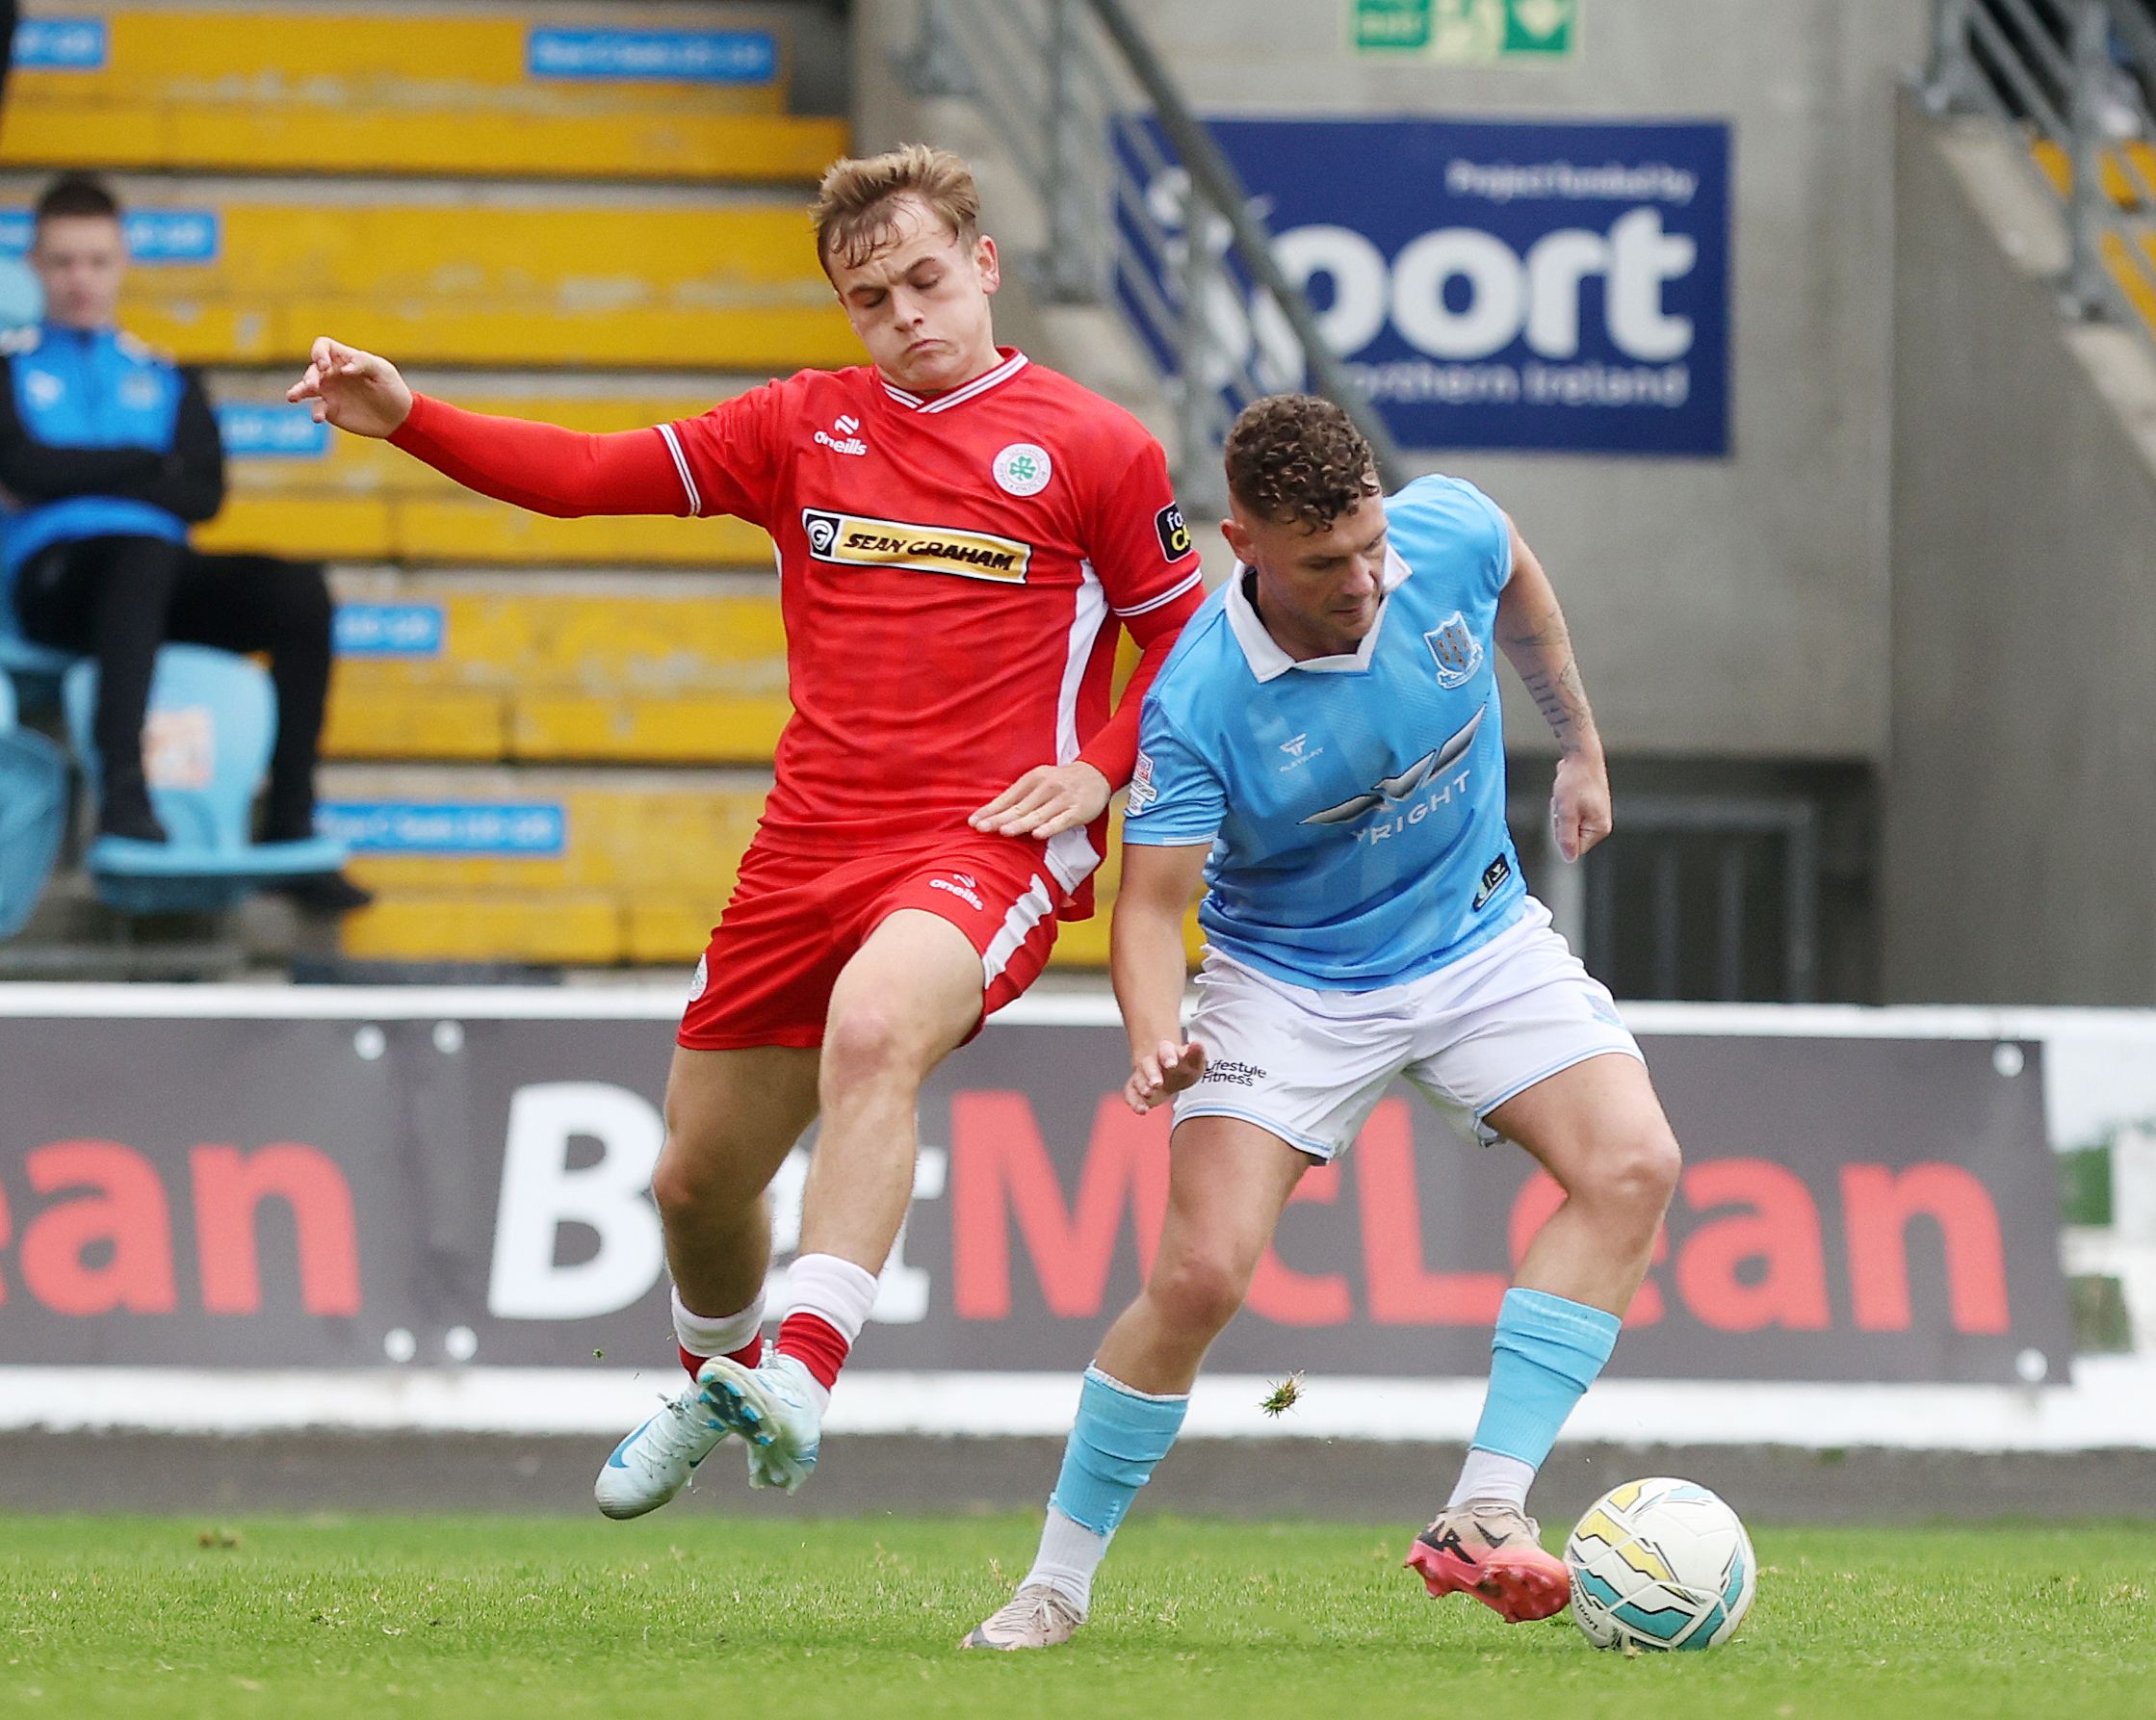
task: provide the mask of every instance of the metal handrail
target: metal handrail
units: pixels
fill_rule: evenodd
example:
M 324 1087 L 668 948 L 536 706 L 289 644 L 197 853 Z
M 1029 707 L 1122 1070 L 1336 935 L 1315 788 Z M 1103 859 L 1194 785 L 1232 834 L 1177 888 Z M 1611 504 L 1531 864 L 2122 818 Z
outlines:
M 1234 409 L 1282 385 L 1263 342 L 1259 305 L 1269 303 L 1312 387 L 1338 402 L 1368 439 L 1386 489 L 1399 488 L 1411 475 L 1384 421 L 1321 332 L 1307 298 L 1279 266 L 1268 231 L 1234 168 L 1182 95 L 1121 0 L 922 0 L 920 37 L 898 65 L 920 92 L 970 98 L 996 128 L 1047 213 L 1050 238 L 1035 273 L 1052 300 L 1118 303 L 1139 338 L 1160 357 L 1175 388 L 1181 430 L 1177 481 L 1185 500 L 1201 509 L 1225 508 L 1218 451 Z M 1149 204 L 1149 192 L 1180 169 L 1180 233 Z M 1021 69 L 1011 62 L 1026 52 L 1038 58 Z
M 1927 104 L 1936 112 L 1977 112 L 2027 130 L 2037 143 L 2052 144 L 2070 162 L 2070 180 L 2062 201 L 2069 237 L 2069 263 L 2063 286 L 2069 310 L 2086 317 L 2112 315 L 2156 338 L 2156 180 L 2133 151 L 2105 134 L 2107 113 L 2125 103 L 2138 121 L 2142 141 L 2156 142 L 2156 125 L 2143 92 L 2116 66 L 2110 46 L 2116 38 L 2138 64 L 2156 74 L 2156 24 L 2143 0 L 1935 0 L 1933 57 L 1923 85 Z M 2141 209 L 2121 212 L 2109 194 L 2106 170 L 2118 172 Z M 2048 174 L 2038 173 L 2047 191 L 2058 191 Z

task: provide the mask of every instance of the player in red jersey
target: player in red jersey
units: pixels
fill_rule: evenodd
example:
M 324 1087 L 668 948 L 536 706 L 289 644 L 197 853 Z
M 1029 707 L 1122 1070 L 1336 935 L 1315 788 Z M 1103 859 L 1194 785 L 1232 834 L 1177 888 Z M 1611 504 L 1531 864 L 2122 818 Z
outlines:
M 747 1442 L 752 1483 L 796 1489 L 815 1465 L 828 1392 L 868 1314 L 911 1195 L 917 1093 L 926 1073 L 1040 974 L 1060 920 L 1086 917 L 1107 799 L 1133 768 L 1140 696 L 1199 600 L 1198 563 L 1157 444 L 1130 414 L 994 341 L 989 304 L 1000 277 L 968 167 L 950 154 L 919 145 L 832 168 L 814 210 L 819 257 L 871 365 L 772 381 L 691 420 L 609 436 L 468 413 L 410 390 L 388 361 L 324 338 L 289 397 L 342 430 L 389 440 L 473 489 L 544 513 L 732 513 L 766 529 L 777 546 L 792 703 L 765 816 L 694 980 L 667 1086 L 665 1143 L 654 1177 L 689 1389 L 620 1443 L 596 1484 L 602 1510 L 629 1518 L 666 1502 L 728 1431 Z M 820 1116 L 786 1313 L 770 1351 L 759 1344 L 771 1241 L 765 1189 L 801 1133 Z M 1143 647 L 1138 670 L 1111 717 L 1108 686 L 1119 624 Z

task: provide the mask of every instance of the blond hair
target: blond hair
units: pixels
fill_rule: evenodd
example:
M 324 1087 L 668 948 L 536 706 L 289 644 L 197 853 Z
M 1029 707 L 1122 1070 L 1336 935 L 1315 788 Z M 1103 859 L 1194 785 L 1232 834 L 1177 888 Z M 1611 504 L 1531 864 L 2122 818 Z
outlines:
M 896 224 L 896 199 L 909 195 L 917 197 L 962 242 L 971 241 L 977 229 L 979 199 L 971 167 L 954 153 L 930 145 L 914 143 L 870 158 L 842 158 L 825 171 L 809 214 L 815 225 L 818 257 L 827 270 L 834 257 L 851 267 L 862 263 L 892 237 Z

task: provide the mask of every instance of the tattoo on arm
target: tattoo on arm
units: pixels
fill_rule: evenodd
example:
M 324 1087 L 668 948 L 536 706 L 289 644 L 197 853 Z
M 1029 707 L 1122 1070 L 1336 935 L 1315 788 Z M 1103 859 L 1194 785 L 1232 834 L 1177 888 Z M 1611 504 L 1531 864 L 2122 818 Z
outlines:
M 1563 616 L 1554 607 L 1502 636 L 1499 641 L 1564 752 L 1575 750 L 1593 728 L 1593 717 Z

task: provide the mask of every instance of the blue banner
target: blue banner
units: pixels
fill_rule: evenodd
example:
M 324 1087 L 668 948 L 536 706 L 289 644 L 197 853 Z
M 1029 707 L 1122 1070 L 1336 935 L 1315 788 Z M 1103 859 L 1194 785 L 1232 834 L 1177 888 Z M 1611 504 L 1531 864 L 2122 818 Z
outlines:
M 109 37 L 104 18 L 33 18 L 18 22 L 13 34 L 12 48 L 13 70 L 99 70 L 106 65 L 109 55 Z
M 327 458 L 330 427 L 314 421 L 307 406 L 260 403 L 228 403 L 218 405 L 216 413 L 222 446 L 227 456 L 310 460 Z
M 636 82 L 679 82 L 755 86 L 771 85 L 778 73 L 776 39 L 765 31 L 679 32 L 675 31 L 534 29 L 528 34 L 527 71 L 533 78 Z
M 1553 123 L 1325 118 L 1208 120 L 1273 232 L 1282 268 L 1308 292 L 1325 336 L 1368 392 L 1402 446 L 1419 449 L 1520 449 L 1652 456 L 1726 456 L 1729 450 L 1729 126 L 1717 122 Z M 1278 316 L 1256 310 L 1246 283 L 1226 268 L 1212 326 L 1235 332 L 1278 387 L 1302 386 L 1300 359 Z M 1178 303 L 1173 282 L 1154 280 L 1152 298 L 1126 279 L 1123 296 L 1165 365 L 1174 345 L 1159 309 Z M 1147 210 L 1181 248 L 1180 171 L 1171 168 L 1149 185 Z M 1145 154 L 1126 138 L 1121 152 L 1133 169 Z
M 159 209 L 132 211 L 123 217 L 123 234 L 132 262 L 146 264 L 208 263 L 216 261 L 221 251 L 221 222 L 216 210 Z M 34 217 L 29 209 L 0 210 L 0 256 L 25 256 L 34 239 Z
M 566 815 L 560 803 L 419 803 L 377 801 L 328 801 L 317 805 L 316 834 L 344 843 L 354 853 L 426 854 L 488 857 L 547 858 L 560 856 L 566 842 Z
M 445 642 L 445 619 L 442 605 L 429 603 L 344 603 L 336 608 L 333 626 L 333 648 L 339 657 L 432 659 L 440 656 Z

